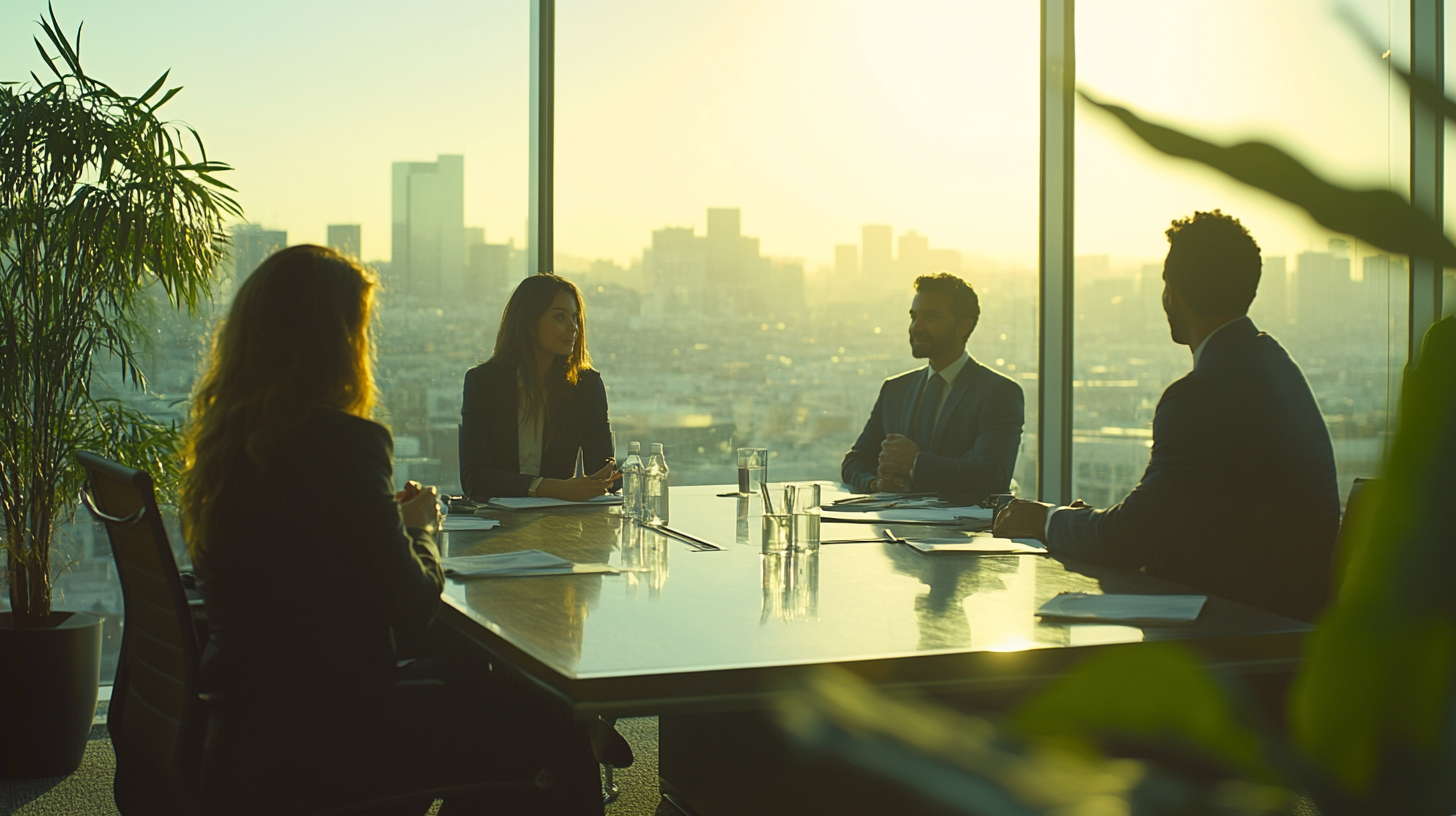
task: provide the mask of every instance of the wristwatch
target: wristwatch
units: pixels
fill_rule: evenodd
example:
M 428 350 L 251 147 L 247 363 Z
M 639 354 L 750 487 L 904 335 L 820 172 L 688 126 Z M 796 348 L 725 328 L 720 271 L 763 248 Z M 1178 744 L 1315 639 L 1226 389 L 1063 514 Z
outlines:
M 544 477 L 537 476 L 532 481 L 528 489 L 528 497 L 538 497 L 538 489 L 544 481 Z

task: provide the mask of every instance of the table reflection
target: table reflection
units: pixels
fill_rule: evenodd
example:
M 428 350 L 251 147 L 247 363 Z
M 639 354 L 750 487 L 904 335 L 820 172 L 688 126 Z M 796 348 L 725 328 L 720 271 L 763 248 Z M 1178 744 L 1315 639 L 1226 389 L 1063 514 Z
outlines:
M 668 539 L 623 516 L 620 521 L 620 540 L 621 568 L 634 571 L 624 573 L 625 583 L 629 597 L 636 598 L 642 586 L 646 586 L 649 599 L 655 600 L 659 598 L 668 578 Z
M 477 579 L 464 584 L 465 603 L 497 623 L 500 629 L 531 642 L 544 652 L 541 657 L 570 666 L 579 661 L 588 611 L 598 605 L 603 575 L 564 575 L 523 578 Z M 543 514 L 498 513 L 504 524 L 500 530 L 477 534 L 450 533 L 449 554 L 462 555 L 537 549 L 580 563 L 609 562 L 619 543 L 620 517 L 597 508 L 565 513 Z
M 969 647 L 1009 651 L 1035 646 L 1036 557 L 1013 555 L 925 554 L 905 545 L 888 543 L 882 546 L 895 571 L 918 579 L 930 589 L 913 600 L 919 634 L 918 650 L 952 649 Z M 978 625 L 973 630 L 970 622 L 973 616 Z
M 762 553 L 760 566 L 762 587 L 760 625 L 766 624 L 773 620 L 788 622 L 818 620 L 819 592 L 819 549 L 799 550 L 791 548 L 787 551 Z

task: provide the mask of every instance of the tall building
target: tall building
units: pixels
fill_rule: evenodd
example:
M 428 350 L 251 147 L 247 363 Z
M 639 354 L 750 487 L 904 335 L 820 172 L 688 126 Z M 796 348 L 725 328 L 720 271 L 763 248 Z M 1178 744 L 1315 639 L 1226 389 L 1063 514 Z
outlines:
M 864 225 L 862 229 L 861 252 L 861 264 L 862 276 L 867 282 L 882 284 L 890 280 L 894 271 L 892 228 L 888 225 Z
M 644 251 L 644 265 L 648 286 L 645 307 L 649 312 L 661 315 L 683 312 L 694 314 L 702 313 L 707 290 L 707 253 L 704 238 L 695 235 L 692 227 L 666 227 L 652 232 L 652 246 Z
M 1337 330 L 1339 322 L 1351 316 L 1356 307 L 1354 286 L 1351 277 L 1351 261 L 1344 241 L 1332 238 L 1329 252 L 1306 251 L 1298 256 L 1298 266 L 1295 273 L 1295 312 L 1298 324 L 1305 329 L 1322 326 Z
M 501 293 L 509 284 L 509 262 L 512 248 L 505 244 L 490 244 L 479 242 L 470 245 L 468 261 L 464 274 L 463 290 L 462 294 L 465 301 L 472 303 L 479 303 Z
M 835 246 L 834 281 L 835 285 L 851 284 L 860 280 L 860 259 L 859 246 L 855 244 L 840 244 Z
M 327 225 L 327 238 L 328 246 L 343 255 L 356 260 L 360 260 L 361 232 L 361 225 L 355 224 Z
M 1262 258 L 1262 269 L 1256 297 L 1250 309 L 1250 316 L 1260 328 L 1273 332 L 1288 325 L 1290 320 L 1287 260 L 1283 255 Z
M 279 230 L 268 230 L 256 224 L 241 224 L 231 229 L 231 248 L 229 253 L 233 266 L 233 280 L 234 288 L 240 286 L 262 261 L 274 252 L 287 246 L 287 232 Z
M 930 251 L 928 237 L 920 235 L 912 229 L 906 232 L 899 239 L 898 252 L 898 263 L 902 276 L 907 275 L 916 276 L 924 274 L 930 271 Z
M 462 291 L 466 254 L 464 209 L 463 155 L 440 155 L 435 162 L 397 162 L 392 165 L 392 228 L 391 271 L 405 293 L 416 297 L 443 298 L 458 296 Z

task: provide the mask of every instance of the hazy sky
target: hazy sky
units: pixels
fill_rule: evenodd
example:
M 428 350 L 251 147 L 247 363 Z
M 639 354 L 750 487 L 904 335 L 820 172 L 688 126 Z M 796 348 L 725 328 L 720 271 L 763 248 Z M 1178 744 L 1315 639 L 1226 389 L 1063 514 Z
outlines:
M 741 206 L 745 233 L 761 237 L 764 253 L 828 260 L 836 243 L 857 242 L 862 223 L 886 223 L 927 234 L 933 245 L 1032 267 L 1037 255 L 1038 5 L 1035 1 L 560 0 L 558 7 L 557 128 L 557 249 L 571 254 L 628 261 L 665 225 L 705 227 L 707 206 Z M 388 258 L 390 162 L 465 154 L 467 224 L 486 227 L 488 241 L 522 240 L 527 206 L 528 2 L 387 2 L 376 0 L 258 0 L 230 4 L 150 0 L 55 0 L 64 25 L 86 21 L 83 58 L 90 72 L 126 92 L 139 93 L 166 68 L 185 90 L 163 110 L 201 131 L 212 157 L 229 162 L 250 221 L 288 230 L 291 242 L 323 242 L 328 223 L 362 223 L 365 257 Z M 1272 137 L 1340 181 L 1405 187 L 1406 95 L 1334 16 L 1332 3 L 1298 0 L 1183 2 L 1169 0 L 1079 0 L 1078 74 L 1083 85 L 1148 115 L 1225 139 Z M 1083 110 L 1078 116 L 1077 252 L 1156 258 L 1164 252 L 1163 228 L 1171 217 L 1218 206 L 1241 216 L 1270 255 L 1324 246 L 1325 234 L 1292 209 L 1130 144 L 1101 115 Z M 6 0 L 0 7 L 0 79 L 20 79 L 41 65 L 29 40 L 46 0 Z M 1378 39 L 1403 30 L 1407 2 L 1362 0 L 1351 5 Z M 1397 37 L 1393 58 L 1405 64 L 1405 38 Z

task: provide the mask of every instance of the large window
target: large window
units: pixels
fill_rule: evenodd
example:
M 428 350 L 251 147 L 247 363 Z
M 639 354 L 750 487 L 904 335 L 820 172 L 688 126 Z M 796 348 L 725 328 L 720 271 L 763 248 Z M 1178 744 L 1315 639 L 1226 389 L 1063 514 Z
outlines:
M 1375 475 L 1398 400 L 1399 375 L 1406 356 L 1407 261 L 1319 227 L 1300 210 L 1187 162 L 1161 157 L 1091 106 L 1079 105 L 1076 127 L 1076 315 L 1074 329 L 1074 493 L 1099 507 L 1117 502 L 1137 483 L 1147 463 L 1153 412 L 1163 388 L 1192 369 L 1191 349 L 1172 344 L 1160 300 L 1168 222 L 1198 210 L 1220 209 L 1239 218 L 1261 246 L 1265 269 L 1251 315 L 1258 327 L 1276 337 L 1301 367 L 1323 411 L 1333 440 L 1343 498 L 1355 477 Z M 1084 0 L 1077 5 L 1078 85 L 1151 118 L 1224 144 L 1256 139 L 1278 144 L 1336 183 L 1408 190 L 1409 121 L 1407 97 L 1388 67 L 1408 64 L 1409 3 L 1377 0 L 1348 4 L 1357 23 L 1346 22 L 1324 2 L 1135 2 L 1131 0 Z M 1359 26 L 1391 51 L 1386 62 L 1361 44 Z
M 68 32 L 84 21 L 83 66 L 123 93 L 140 94 L 165 70 L 183 90 L 162 112 L 202 134 L 210 156 L 236 168 L 220 177 L 236 188 L 248 220 L 231 226 L 234 246 L 215 299 L 196 319 L 158 308 L 143 363 L 149 390 L 138 394 L 107 369 L 93 387 L 166 418 L 182 418 L 213 320 L 224 311 L 239 283 L 275 248 L 302 243 L 332 245 L 379 269 L 386 285 L 378 320 L 381 419 L 395 432 L 397 480 L 411 478 L 459 491 L 456 436 L 463 372 L 489 355 L 505 291 L 524 271 L 528 151 L 529 5 L 525 2 L 472 4 L 441 2 L 300 3 L 265 0 L 240 6 L 160 0 L 73 0 L 55 7 Z M 121 599 L 105 533 L 82 513 L 59 531 L 56 552 L 65 565 L 56 587 L 59 608 L 102 611 L 108 617 L 102 678 L 110 680 L 119 643 Z M 0 7 L 0 80 L 24 80 L 45 68 L 26 40 L 47 8 L 46 0 L 25 0 Z M 172 521 L 172 538 L 186 564 L 180 532 Z
M 1035 3 L 589 2 L 558 2 L 556 56 L 555 271 L 585 285 L 593 353 L 607 383 L 618 441 L 665 441 L 675 484 L 731 482 L 734 446 L 759 445 L 770 448 L 769 479 L 837 478 L 841 458 L 860 432 L 885 378 L 925 364 L 909 354 L 908 315 L 915 275 L 942 270 L 963 275 L 980 293 L 983 317 L 968 346 L 973 357 L 1023 384 L 1028 396 L 1027 425 L 1016 477 L 1027 488 L 1034 486 L 1038 9 Z

